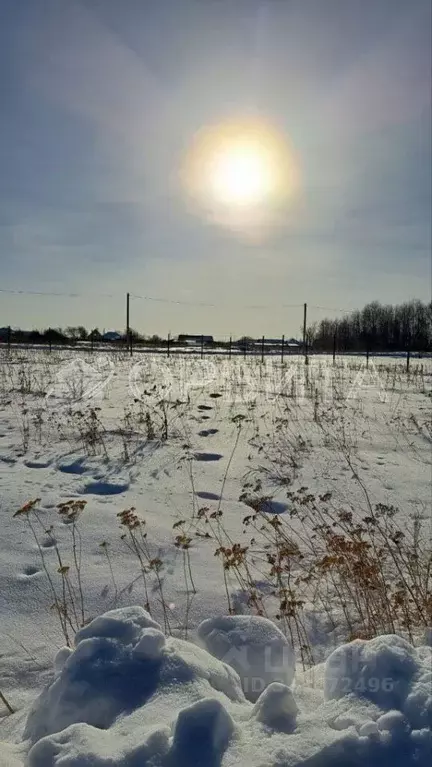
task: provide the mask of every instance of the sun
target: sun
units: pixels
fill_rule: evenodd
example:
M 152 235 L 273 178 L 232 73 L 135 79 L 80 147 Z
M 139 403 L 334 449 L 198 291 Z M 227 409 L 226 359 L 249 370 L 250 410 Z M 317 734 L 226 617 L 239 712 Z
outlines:
M 263 148 L 248 141 L 241 140 L 222 150 L 216 152 L 211 164 L 209 175 L 209 183 L 210 191 L 216 200 L 228 205 L 243 206 L 255 206 L 270 196 L 275 178 L 272 169 L 271 159 Z
M 296 156 L 285 133 L 278 130 L 261 118 L 231 119 L 215 125 L 202 127 L 195 135 L 184 157 L 180 171 L 181 184 L 194 211 L 223 226 L 254 237 L 258 231 L 268 231 L 287 221 L 296 201 L 299 197 L 299 168 Z

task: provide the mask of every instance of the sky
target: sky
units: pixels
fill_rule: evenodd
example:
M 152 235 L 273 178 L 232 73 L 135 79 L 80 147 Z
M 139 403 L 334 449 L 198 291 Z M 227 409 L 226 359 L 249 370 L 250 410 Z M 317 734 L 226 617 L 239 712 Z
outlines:
M 144 333 L 207 333 L 219 336 L 299 334 L 303 302 L 307 302 L 311 321 L 359 307 L 374 299 L 387 303 L 431 299 L 431 0 L 158 0 L 0 0 L 0 291 L 0 303 L 0 325 L 36 327 L 79 325 L 109 329 L 124 327 L 125 293 L 131 292 L 131 325 Z M 257 239 L 214 220 L 189 200 L 180 180 L 182 164 L 199 131 L 232 119 L 263 119 L 292 146 L 300 172 L 300 189 L 283 219 Z

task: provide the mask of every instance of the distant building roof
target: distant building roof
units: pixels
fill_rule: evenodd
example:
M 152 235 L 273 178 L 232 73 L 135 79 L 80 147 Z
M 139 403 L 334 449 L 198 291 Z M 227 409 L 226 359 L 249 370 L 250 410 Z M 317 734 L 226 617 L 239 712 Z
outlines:
M 206 343 L 213 343 L 214 341 L 213 336 L 209 335 L 199 335 L 183 334 L 178 335 L 178 342 L 183 343 L 189 343 L 200 344 L 201 342 Z
M 282 345 L 282 338 L 268 338 L 264 337 L 264 345 Z M 302 346 L 300 342 L 293 338 L 289 339 L 284 339 L 284 346 L 290 346 L 294 347 Z M 259 339 L 255 339 L 252 343 L 259 345 L 263 343 L 263 338 Z

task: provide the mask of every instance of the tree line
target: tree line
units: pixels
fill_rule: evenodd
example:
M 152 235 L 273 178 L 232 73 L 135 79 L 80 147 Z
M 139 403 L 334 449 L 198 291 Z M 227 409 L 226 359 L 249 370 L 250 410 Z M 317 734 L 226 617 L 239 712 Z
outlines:
M 307 330 L 307 343 L 311 350 L 331 352 L 335 347 L 338 352 L 358 351 L 383 352 L 412 351 L 432 351 L 432 302 L 424 303 L 417 299 L 397 305 L 383 305 L 376 301 L 369 303 L 361 310 L 356 310 L 341 318 L 335 319 L 326 318 L 309 326 Z
M 398 305 L 383 305 L 376 301 L 369 303 L 361 310 L 355 310 L 338 319 L 325 318 L 308 326 L 306 333 L 307 345 L 310 351 L 365 352 L 421 352 L 432 351 L 432 302 L 424 303 L 415 299 Z M 84 341 L 96 343 L 104 340 L 104 335 L 97 327 L 90 331 L 82 326 L 70 326 L 65 329 L 57 328 L 27 331 L 16 329 L 0 328 L 0 341 L 4 342 L 8 340 L 14 343 L 26 343 L 73 344 Z M 157 345 L 165 345 L 169 342 L 157 335 L 145 336 L 131 328 L 130 339 L 134 344 Z M 126 341 L 126 333 L 118 333 L 118 341 Z M 245 337 L 244 343 L 253 341 Z

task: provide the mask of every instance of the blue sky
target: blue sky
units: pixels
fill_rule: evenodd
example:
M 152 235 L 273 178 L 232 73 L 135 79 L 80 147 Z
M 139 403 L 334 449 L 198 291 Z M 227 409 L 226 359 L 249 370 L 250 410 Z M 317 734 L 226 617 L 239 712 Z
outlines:
M 397 302 L 414 297 L 430 300 L 431 246 L 431 0 L 160 0 L 159 4 L 143 0 L 0 0 L 0 287 L 4 289 L 80 294 L 77 298 L 0 294 L 0 324 L 41 327 L 80 324 L 109 328 L 123 326 L 125 291 L 182 303 L 132 301 L 132 324 L 143 332 L 208 332 L 218 335 L 297 333 L 302 312 L 287 305 L 302 304 L 354 309 L 368 301 Z M 296 151 L 301 172 L 301 209 L 257 244 L 191 211 L 177 178 L 183 155 L 202 126 L 249 115 L 261 115 L 286 135 Z M 311 309 L 311 319 L 319 319 L 324 312 Z

